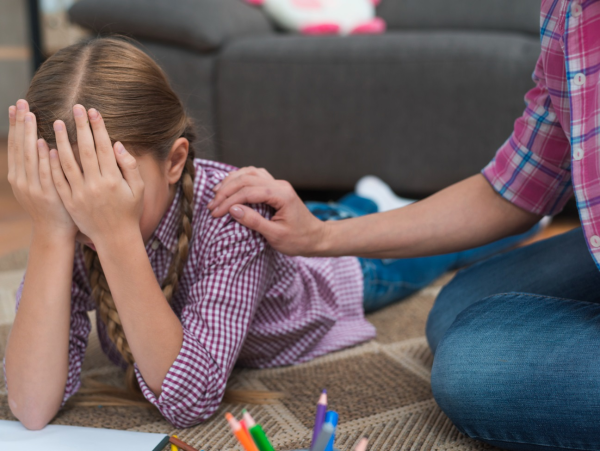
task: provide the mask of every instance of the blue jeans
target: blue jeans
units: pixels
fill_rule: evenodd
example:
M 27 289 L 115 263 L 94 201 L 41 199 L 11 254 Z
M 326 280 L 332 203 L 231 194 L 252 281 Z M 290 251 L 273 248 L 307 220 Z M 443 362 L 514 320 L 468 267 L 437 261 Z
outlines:
M 505 449 L 514 450 L 600 450 L 600 274 L 589 252 L 581 228 L 568 233 L 496 256 L 462 271 L 441 291 L 429 316 L 427 326 L 427 339 L 435 355 L 431 379 L 433 394 L 438 404 L 460 431 L 471 437 Z
M 523 234 L 503 239 L 488 245 L 465 251 L 421 258 L 399 259 L 374 259 L 360 258 L 364 279 L 364 308 L 366 312 L 372 312 L 404 298 L 426 286 L 446 272 L 455 269 L 469 265 L 498 253 L 514 246 L 538 232 L 540 226 L 534 226 L 531 230 Z M 373 201 L 349 193 L 336 203 L 308 202 L 306 204 L 309 210 L 321 220 L 337 220 L 360 216 L 377 212 L 377 206 Z

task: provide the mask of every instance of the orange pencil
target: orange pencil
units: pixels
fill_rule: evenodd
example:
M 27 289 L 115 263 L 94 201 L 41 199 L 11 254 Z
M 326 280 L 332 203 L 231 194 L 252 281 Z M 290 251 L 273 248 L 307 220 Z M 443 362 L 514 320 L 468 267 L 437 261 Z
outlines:
M 233 433 L 243 447 L 245 451 L 258 451 L 258 449 L 250 437 L 243 429 L 239 422 L 234 418 L 232 414 L 228 412 L 225 416 L 231 427 Z

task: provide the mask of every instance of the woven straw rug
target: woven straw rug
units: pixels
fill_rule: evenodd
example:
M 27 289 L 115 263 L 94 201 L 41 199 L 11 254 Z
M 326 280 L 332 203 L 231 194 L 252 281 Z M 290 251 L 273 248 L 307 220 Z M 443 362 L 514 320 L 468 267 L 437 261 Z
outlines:
M 211 419 L 202 425 L 182 430 L 176 429 L 166 422 L 157 411 L 131 407 L 80 407 L 60 412 L 52 423 L 174 434 L 198 448 L 207 451 L 240 449 L 229 430 L 223 415 L 227 410 L 240 417 L 242 408 L 247 407 L 257 421 L 261 423 L 276 449 L 280 451 L 309 446 L 316 402 L 322 388 L 327 388 L 330 402 L 329 407 L 339 413 L 340 421 L 336 436 L 336 447 L 343 451 L 350 451 L 363 435 L 370 436 L 369 450 L 472 450 L 497 449 L 466 437 L 459 432 L 437 406 L 432 396 L 429 382 L 432 358 L 424 336 L 425 321 L 436 295 L 450 277 L 445 277 L 412 297 L 367 317 L 378 329 L 378 339 L 363 345 L 326 356 L 299 366 L 265 370 L 236 370 L 232 378 L 232 388 L 248 387 L 286 392 L 288 396 L 276 404 L 265 406 L 223 405 Z M 26 252 L 22 251 L 0 258 L 0 358 L 4 355 L 10 325 L 14 317 L 14 293 L 21 279 L 26 261 Z M 123 376 L 102 354 L 94 330 L 92 332 L 82 373 L 102 376 L 107 382 L 119 385 Z M 2 379 L 0 383 L 0 419 L 13 419 L 7 404 L 6 390 Z

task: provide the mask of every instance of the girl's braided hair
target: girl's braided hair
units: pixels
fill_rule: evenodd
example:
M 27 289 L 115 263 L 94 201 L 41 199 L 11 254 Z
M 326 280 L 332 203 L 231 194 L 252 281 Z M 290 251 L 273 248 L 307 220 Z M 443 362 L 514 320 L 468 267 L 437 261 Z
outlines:
M 178 97 L 171 88 L 163 71 L 151 58 L 125 38 L 109 37 L 94 39 L 67 47 L 54 54 L 42 65 L 34 77 L 26 97 L 37 119 L 39 135 L 51 145 L 55 143 L 53 124 L 56 119 L 64 120 L 71 142 L 75 144 L 76 128 L 71 111 L 75 103 L 100 111 L 112 142 L 121 141 L 133 155 L 151 154 L 156 161 L 166 161 L 175 140 L 184 136 L 190 143 L 190 149 L 179 183 L 181 191 L 181 205 L 177 244 L 166 276 L 161 286 L 166 299 L 170 304 L 177 289 L 188 254 L 192 233 L 194 170 L 194 144 L 196 137 L 193 125 Z M 109 337 L 127 365 L 126 376 L 127 394 L 93 380 L 85 381 L 79 394 L 70 401 L 70 405 L 137 405 L 152 406 L 142 397 L 133 368 L 134 360 L 97 253 L 83 245 L 84 258 L 98 315 L 105 326 Z M 228 390 L 225 398 L 233 402 L 266 402 L 279 396 L 268 392 Z

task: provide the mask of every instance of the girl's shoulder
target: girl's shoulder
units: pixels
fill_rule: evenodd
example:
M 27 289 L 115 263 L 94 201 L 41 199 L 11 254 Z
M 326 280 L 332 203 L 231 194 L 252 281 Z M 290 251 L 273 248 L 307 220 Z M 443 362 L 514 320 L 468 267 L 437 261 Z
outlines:
M 229 173 L 238 169 L 236 167 L 216 161 L 195 158 L 194 161 L 195 172 L 194 183 L 194 205 L 196 209 L 206 206 L 214 197 L 214 193 L 213 188 L 225 178 Z
M 215 194 L 213 188 L 225 178 L 229 173 L 239 168 L 227 164 L 211 160 L 195 159 L 194 164 L 196 172 L 194 180 L 194 226 L 197 231 L 202 231 L 206 238 L 218 231 L 222 233 L 229 232 L 248 234 L 252 235 L 256 234 L 256 238 L 262 240 L 262 236 L 245 228 L 228 215 L 218 218 L 213 218 L 207 207 L 208 203 L 213 199 Z M 263 204 L 253 204 L 249 206 L 268 219 L 272 216 L 272 212 L 271 208 Z

